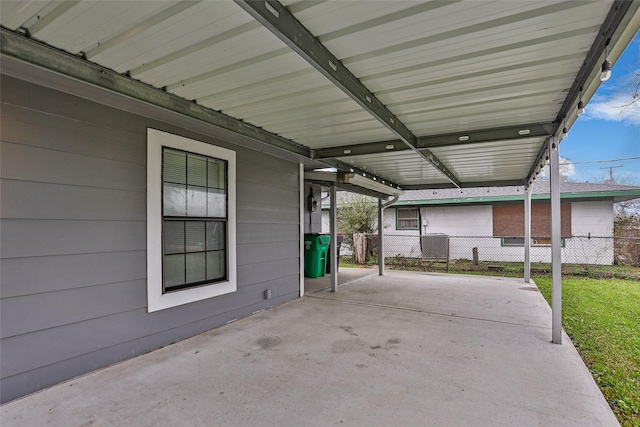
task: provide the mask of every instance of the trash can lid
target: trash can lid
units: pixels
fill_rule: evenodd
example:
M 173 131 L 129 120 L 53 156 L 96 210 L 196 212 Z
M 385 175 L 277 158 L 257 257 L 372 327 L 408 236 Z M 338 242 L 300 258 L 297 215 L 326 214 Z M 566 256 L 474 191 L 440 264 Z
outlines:
M 319 241 L 323 244 L 329 244 L 331 240 L 331 236 L 327 235 L 320 235 L 322 236 L 318 236 Z

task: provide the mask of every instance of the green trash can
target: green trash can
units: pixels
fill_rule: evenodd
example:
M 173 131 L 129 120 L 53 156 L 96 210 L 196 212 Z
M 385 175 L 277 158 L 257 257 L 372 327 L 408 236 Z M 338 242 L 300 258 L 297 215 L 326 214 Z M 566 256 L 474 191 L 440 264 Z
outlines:
M 316 278 L 324 276 L 326 267 L 327 255 L 330 242 L 330 236 L 326 235 L 312 234 L 305 234 L 304 265 L 305 277 Z

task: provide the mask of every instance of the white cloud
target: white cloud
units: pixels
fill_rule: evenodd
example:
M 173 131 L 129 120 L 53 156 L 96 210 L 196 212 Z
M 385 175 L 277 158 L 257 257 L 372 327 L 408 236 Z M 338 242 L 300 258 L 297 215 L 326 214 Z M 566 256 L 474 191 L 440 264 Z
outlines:
M 573 163 L 569 159 L 559 156 L 559 170 L 562 180 L 568 180 L 575 175 L 575 167 Z M 539 176 L 539 179 L 544 180 L 549 180 L 549 166 L 547 163 L 542 170 Z
M 640 100 L 631 98 L 631 94 L 619 93 L 615 95 L 607 98 L 596 96 L 589 102 L 585 109 L 585 118 L 590 119 L 597 119 L 616 122 L 620 122 L 632 125 L 640 125 Z

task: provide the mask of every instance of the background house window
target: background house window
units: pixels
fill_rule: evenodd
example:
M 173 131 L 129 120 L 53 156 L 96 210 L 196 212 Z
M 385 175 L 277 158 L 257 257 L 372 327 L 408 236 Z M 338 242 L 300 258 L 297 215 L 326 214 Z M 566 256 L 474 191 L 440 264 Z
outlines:
M 524 246 L 524 237 L 505 237 L 503 238 L 502 239 L 502 246 Z
M 504 237 L 500 240 L 502 240 L 501 245 L 505 247 L 509 246 L 520 247 L 524 247 L 524 237 Z M 531 246 L 551 246 L 551 238 L 545 237 L 535 237 L 531 239 Z M 561 246 L 564 247 L 565 245 L 565 238 L 561 238 Z
M 148 311 L 152 312 L 237 291 L 236 226 L 236 151 L 153 129 L 147 129 L 147 293 Z
M 227 264 L 226 249 L 227 208 L 226 187 L 226 161 L 205 156 L 163 147 L 163 293 L 205 284 L 226 279 Z
M 396 229 L 401 230 L 413 230 L 419 228 L 419 215 L 418 208 L 398 208 L 397 211 L 397 220 Z

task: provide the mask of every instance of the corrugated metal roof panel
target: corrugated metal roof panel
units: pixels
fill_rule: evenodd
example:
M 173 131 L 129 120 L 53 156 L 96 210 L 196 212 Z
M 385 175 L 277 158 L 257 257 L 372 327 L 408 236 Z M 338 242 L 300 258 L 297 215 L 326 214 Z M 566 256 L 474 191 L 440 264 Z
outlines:
M 343 162 L 353 164 L 366 171 L 374 174 L 391 181 L 398 182 L 402 182 L 406 185 L 411 185 L 422 180 L 427 180 L 438 183 L 447 184 L 449 181 L 436 169 L 432 165 L 425 161 L 423 157 L 412 151 L 401 151 L 381 154 L 365 155 L 338 158 Z
M 364 84 L 417 137 L 540 123 L 555 121 L 612 5 L 613 1 L 473 1 L 315 2 L 284 0 L 292 14 Z M 1 24 L 10 29 L 27 28 L 33 37 L 74 54 L 83 54 L 91 61 L 226 114 L 315 149 L 398 139 L 397 136 L 234 2 L 228 1 L 48 1 L 2 1 Z M 468 182 L 525 179 L 544 143 L 544 137 L 435 148 L 431 152 L 458 177 Z M 449 183 L 446 177 L 417 153 L 409 150 L 340 158 L 345 161 L 404 185 Z

